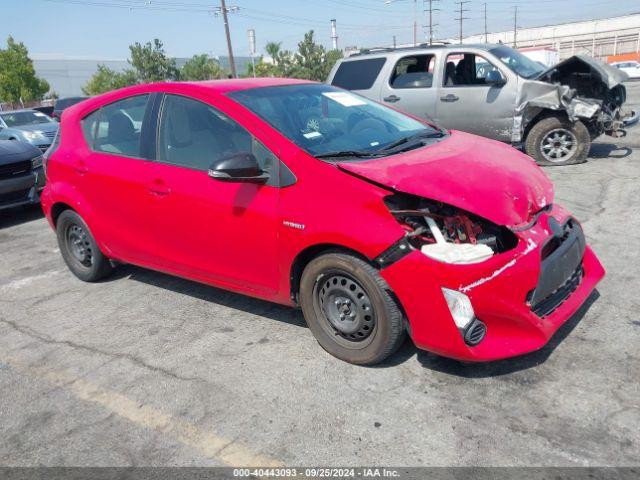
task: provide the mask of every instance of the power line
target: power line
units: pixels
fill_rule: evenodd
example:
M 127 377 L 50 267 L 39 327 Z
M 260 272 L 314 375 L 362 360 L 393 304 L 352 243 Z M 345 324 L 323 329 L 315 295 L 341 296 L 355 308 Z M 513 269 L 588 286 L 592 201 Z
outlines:
M 438 11 L 440 9 L 434 8 L 433 7 L 433 2 L 436 1 L 440 1 L 438 0 L 427 0 L 428 2 L 428 17 L 429 39 L 429 45 L 433 45 L 433 37 L 434 27 L 438 25 L 433 23 L 433 13 L 434 11 Z

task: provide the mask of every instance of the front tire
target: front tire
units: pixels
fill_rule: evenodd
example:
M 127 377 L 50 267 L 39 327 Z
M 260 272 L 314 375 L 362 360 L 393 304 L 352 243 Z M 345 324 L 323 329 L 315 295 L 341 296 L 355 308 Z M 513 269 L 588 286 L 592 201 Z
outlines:
M 591 136 L 586 126 L 581 121 L 571 122 L 565 118 L 550 116 L 540 120 L 530 130 L 525 142 L 525 150 L 539 165 L 546 166 L 556 165 L 556 166 L 576 164 L 585 162 L 590 148 Z
M 353 364 L 368 365 L 379 363 L 396 351 L 403 341 L 405 332 L 403 314 L 390 294 L 389 288 L 376 269 L 362 260 L 351 255 L 339 253 L 328 253 L 313 259 L 306 267 L 302 275 L 300 286 L 300 299 L 303 312 L 308 325 L 320 345 L 329 353 L 340 359 Z
M 68 267 L 75 276 L 86 282 L 95 282 L 105 277 L 111 273 L 112 269 L 109 259 L 103 255 L 84 220 L 74 210 L 65 210 L 60 215 L 57 221 L 56 228 L 58 243 L 63 258 Z

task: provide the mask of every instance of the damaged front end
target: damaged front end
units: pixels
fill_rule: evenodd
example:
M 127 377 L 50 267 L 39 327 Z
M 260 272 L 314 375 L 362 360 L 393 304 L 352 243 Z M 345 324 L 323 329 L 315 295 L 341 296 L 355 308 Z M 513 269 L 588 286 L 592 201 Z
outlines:
M 627 79 L 627 74 L 585 55 L 576 55 L 565 60 L 543 72 L 534 79 L 524 79 L 519 88 L 514 119 L 512 142 L 517 143 L 523 140 L 528 124 L 544 110 L 560 111 L 564 113 L 571 122 L 582 121 L 588 129 L 592 139 L 603 133 L 617 137 L 625 136 L 625 121 L 633 114 L 624 112 L 623 105 L 626 100 L 626 90 L 622 82 Z
M 418 347 L 446 356 L 468 361 L 490 361 L 530 352 L 544 346 L 561 325 L 584 303 L 604 274 L 604 269 L 586 243 L 579 223 L 558 205 L 549 205 L 536 213 L 528 224 L 519 226 L 502 226 L 450 205 L 402 193 L 395 193 L 385 198 L 386 206 L 405 231 L 403 238 L 375 259 L 381 269 L 381 274 L 401 303 L 409 321 L 411 337 Z
M 377 258 L 377 262 L 383 266 L 414 250 L 418 250 L 426 256 L 434 260 L 451 264 L 467 264 L 478 263 L 486 260 L 495 254 L 504 252 L 517 246 L 517 238 L 510 230 L 457 207 L 407 194 L 394 194 L 385 198 L 385 203 L 390 212 L 405 230 L 405 237 Z

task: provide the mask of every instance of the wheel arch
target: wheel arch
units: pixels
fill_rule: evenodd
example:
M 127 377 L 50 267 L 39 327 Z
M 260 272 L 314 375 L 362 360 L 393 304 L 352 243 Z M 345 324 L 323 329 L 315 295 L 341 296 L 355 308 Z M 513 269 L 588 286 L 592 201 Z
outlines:
M 525 142 L 532 128 L 539 122 L 545 118 L 552 117 L 557 117 L 563 119 L 568 119 L 567 111 L 561 110 L 556 110 L 548 108 L 542 108 L 530 118 L 524 127 L 522 141 Z
M 51 208 L 51 217 L 54 227 L 57 226 L 57 221 L 60 215 L 66 210 L 71 210 L 76 211 L 70 205 L 64 202 L 59 201 L 53 204 Z
M 340 244 L 326 243 L 321 243 L 308 246 L 297 254 L 291 265 L 289 278 L 290 282 L 290 298 L 297 306 L 301 278 L 305 267 L 315 258 L 321 255 L 329 253 L 340 253 L 352 255 L 362 260 L 376 268 L 378 268 L 376 264 L 370 258 L 358 251 Z

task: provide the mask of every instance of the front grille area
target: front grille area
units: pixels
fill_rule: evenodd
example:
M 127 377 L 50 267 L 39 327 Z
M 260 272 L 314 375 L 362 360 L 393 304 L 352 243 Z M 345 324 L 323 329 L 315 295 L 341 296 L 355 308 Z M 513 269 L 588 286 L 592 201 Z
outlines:
M 54 138 L 56 134 L 55 130 L 50 132 L 43 132 L 43 135 L 48 138 Z
M 568 239 L 571 232 L 575 226 L 573 219 L 568 219 L 566 223 L 561 226 L 551 217 L 549 221 L 550 226 L 555 223 L 557 229 L 562 229 L 562 235 L 555 235 L 549 239 L 549 240 L 543 247 L 541 251 L 541 260 L 544 260 L 556 250 Z
M 2 194 L 0 194 L 0 205 L 4 205 L 9 204 L 16 203 L 27 199 L 31 189 L 24 190 Z
M 46 152 L 50 145 L 37 145 L 37 149 L 38 148 L 44 153 Z
M 25 161 L 17 162 L 4 165 L 0 165 L 0 179 L 12 178 L 17 175 L 29 172 L 31 168 L 31 163 L 30 159 Z
M 530 309 L 539 317 L 543 318 L 554 312 L 558 307 L 564 303 L 567 299 L 577 288 L 580 284 L 583 277 L 584 271 L 582 265 L 580 265 L 569 278 L 557 289 L 534 306 Z

